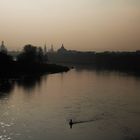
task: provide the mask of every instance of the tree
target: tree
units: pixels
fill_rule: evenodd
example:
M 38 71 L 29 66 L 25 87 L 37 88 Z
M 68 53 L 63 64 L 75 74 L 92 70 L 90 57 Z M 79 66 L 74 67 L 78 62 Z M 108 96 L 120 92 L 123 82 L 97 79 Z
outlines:
M 43 52 L 43 51 L 41 47 L 36 47 L 29 44 L 27 45 L 25 45 L 23 49 L 23 51 L 18 57 L 18 61 L 22 62 L 31 63 L 43 63 L 44 61 L 44 56 L 45 58 L 46 56 L 45 54 L 45 57 Z
M 37 61 L 39 62 L 43 62 L 43 58 L 44 56 L 43 51 L 41 47 L 40 47 L 36 50 L 38 50 L 37 53 Z
M 37 48 L 29 44 L 30 45 L 25 45 L 23 49 L 23 51 L 20 55 L 19 53 L 18 60 L 18 61 L 23 62 L 31 63 L 36 62 L 37 50 Z
M 11 56 L 8 55 L 3 52 L 0 52 L 0 63 L 7 64 L 7 63 L 11 63 L 13 61 Z

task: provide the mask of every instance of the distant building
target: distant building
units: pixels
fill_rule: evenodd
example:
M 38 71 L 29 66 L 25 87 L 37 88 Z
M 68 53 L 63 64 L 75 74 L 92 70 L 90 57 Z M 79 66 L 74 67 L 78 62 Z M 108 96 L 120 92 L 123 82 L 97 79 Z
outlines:
M 68 52 L 67 48 L 66 50 L 63 44 L 62 44 L 61 48 L 56 51 L 59 53 L 67 53 Z
M 51 47 L 48 52 L 50 53 L 54 53 L 54 50 L 53 45 L 52 43 Z
M 44 54 L 47 54 L 47 48 L 45 43 L 44 48 Z
M 44 48 L 44 54 L 43 59 L 44 63 L 47 63 L 48 61 L 47 48 L 45 43 Z
M 136 53 L 139 54 L 140 54 L 140 50 L 137 50 Z
M 4 44 L 4 41 L 2 41 L 0 48 L 0 52 L 2 52 L 7 53 L 7 49 Z

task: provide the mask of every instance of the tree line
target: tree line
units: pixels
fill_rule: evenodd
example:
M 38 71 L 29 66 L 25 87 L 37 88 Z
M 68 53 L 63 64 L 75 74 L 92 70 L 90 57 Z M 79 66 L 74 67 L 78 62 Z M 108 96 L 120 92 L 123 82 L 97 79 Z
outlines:
M 37 47 L 32 45 L 25 45 L 21 53 L 15 59 L 6 52 L 0 52 L 0 78 L 2 77 L 6 78 L 5 77 L 11 78 L 12 77 L 21 77 L 27 75 L 31 75 L 29 76 L 36 75 L 41 75 L 47 73 L 54 73 L 68 71 L 69 69 L 68 67 L 60 66 L 61 65 L 49 64 L 47 63 L 48 59 L 48 58 L 47 54 L 43 51 L 41 47 Z
M 96 69 L 104 70 L 117 70 L 135 72 L 140 73 L 140 51 L 130 52 L 108 52 L 110 51 L 104 52 L 84 52 L 72 51 L 68 51 L 65 53 L 49 53 L 48 56 L 50 62 L 57 63 L 63 63 L 68 64 L 68 63 L 76 65 L 85 65 L 91 66 Z
M 16 57 L 16 61 L 18 62 L 25 63 L 47 63 L 48 59 L 48 57 L 46 53 L 45 53 L 41 47 L 37 47 L 29 44 L 27 46 L 26 44 L 23 48 L 22 52 Z M 13 62 L 14 60 L 12 56 L 8 55 L 8 53 L 4 51 L 1 51 L 0 54 L 0 63 L 6 64 L 7 63 Z

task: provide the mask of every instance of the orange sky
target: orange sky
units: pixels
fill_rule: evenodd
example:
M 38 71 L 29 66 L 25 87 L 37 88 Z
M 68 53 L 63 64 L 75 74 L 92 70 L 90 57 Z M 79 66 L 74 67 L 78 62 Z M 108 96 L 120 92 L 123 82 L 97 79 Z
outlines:
M 7 47 L 11 50 L 16 49 L 14 50 L 20 49 L 26 44 L 30 43 L 34 45 L 42 46 L 46 43 L 49 48 L 52 43 L 55 49 L 59 48 L 63 42 L 67 49 L 86 50 L 100 51 L 111 50 L 126 50 L 131 51 L 140 49 L 140 0 L 0 0 L 0 41 L 4 40 Z

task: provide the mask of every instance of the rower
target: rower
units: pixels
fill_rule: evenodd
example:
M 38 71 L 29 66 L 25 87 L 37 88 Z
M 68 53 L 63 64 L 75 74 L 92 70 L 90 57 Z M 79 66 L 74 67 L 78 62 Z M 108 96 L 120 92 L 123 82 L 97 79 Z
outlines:
M 73 123 L 74 124 L 72 120 L 73 119 L 70 119 L 69 123 L 71 130 L 72 128 Z

